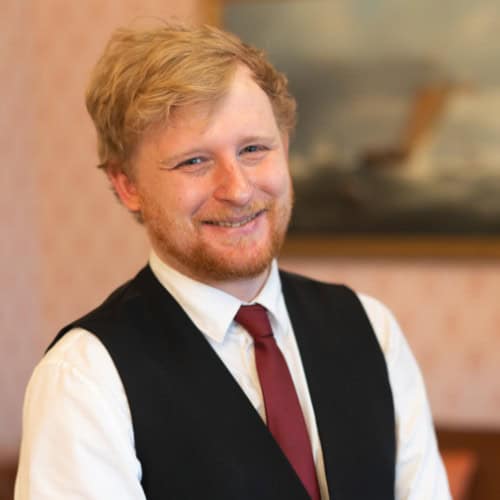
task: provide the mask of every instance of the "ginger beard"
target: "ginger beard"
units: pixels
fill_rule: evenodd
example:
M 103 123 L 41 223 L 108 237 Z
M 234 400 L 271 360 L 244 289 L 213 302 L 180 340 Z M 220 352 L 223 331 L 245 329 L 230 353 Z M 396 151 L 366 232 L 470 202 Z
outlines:
M 263 210 L 263 214 L 258 217 L 266 217 L 267 231 L 258 241 L 253 236 L 217 241 L 203 237 L 203 217 L 194 217 L 191 227 L 187 228 L 184 223 L 174 219 L 154 200 L 146 196 L 141 196 L 141 216 L 155 250 L 163 260 L 179 271 L 191 277 L 204 282 L 213 282 L 251 278 L 255 277 L 267 270 L 271 262 L 280 252 L 287 232 L 293 205 L 293 188 L 290 178 L 289 186 L 286 194 L 279 198 L 274 198 L 262 203 L 255 202 L 243 210 L 229 209 L 220 214 L 212 215 L 213 220 L 223 220 L 230 217 L 254 214 Z M 198 232 L 198 238 L 192 238 L 193 231 Z

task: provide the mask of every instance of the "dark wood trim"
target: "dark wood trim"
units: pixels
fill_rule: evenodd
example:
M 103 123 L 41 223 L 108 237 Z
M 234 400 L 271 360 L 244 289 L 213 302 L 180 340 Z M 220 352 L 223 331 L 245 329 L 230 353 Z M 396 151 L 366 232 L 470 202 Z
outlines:
M 283 256 L 300 256 L 323 257 L 335 256 L 350 257 L 448 257 L 471 258 L 489 258 L 496 259 L 500 258 L 500 237 L 494 237 L 412 236 L 402 237 L 394 236 L 366 236 L 332 237 L 324 235 L 297 236 L 292 234 L 288 236 L 283 249 Z
M 0 500 L 12 500 L 13 498 L 14 486 L 16 474 L 17 466 L 17 460 L 7 461 L 0 461 Z
M 471 487 L 470 497 L 469 500 L 493 500 L 500 499 L 500 431 L 467 430 L 462 430 L 446 429 L 444 428 L 437 431 L 439 445 L 441 449 L 457 450 L 466 450 L 474 452 L 477 457 L 477 469 Z

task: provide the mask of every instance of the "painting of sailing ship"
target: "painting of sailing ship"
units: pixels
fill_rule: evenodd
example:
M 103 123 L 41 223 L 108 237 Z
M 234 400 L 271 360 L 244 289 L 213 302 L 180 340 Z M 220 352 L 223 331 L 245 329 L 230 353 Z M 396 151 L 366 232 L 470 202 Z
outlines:
M 500 55 L 500 16 L 496 0 L 461 2 L 455 0 L 406 2 L 359 0 L 289 0 L 281 1 L 226 3 L 224 25 L 249 42 L 265 49 L 274 64 L 288 75 L 291 88 L 298 101 L 298 126 L 292 142 L 290 162 L 296 189 L 296 203 L 291 231 L 296 234 L 372 235 L 500 235 L 500 66 L 497 62 Z

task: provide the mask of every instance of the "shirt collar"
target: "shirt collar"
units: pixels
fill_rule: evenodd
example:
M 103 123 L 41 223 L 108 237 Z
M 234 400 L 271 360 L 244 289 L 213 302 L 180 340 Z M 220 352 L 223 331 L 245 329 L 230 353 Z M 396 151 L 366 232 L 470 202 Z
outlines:
M 174 269 L 162 261 L 155 252 L 151 251 L 149 262 L 152 272 L 160 282 L 175 299 L 200 331 L 213 340 L 219 343 L 223 341 L 242 302 L 241 300 L 221 290 L 192 279 Z M 271 314 L 271 322 L 280 321 L 282 305 L 281 285 L 277 262 L 273 260 L 268 278 L 260 292 L 252 303 L 258 303 L 265 307 Z
M 273 260 L 268 278 L 265 284 L 257 296 L 252 303 L 257 303 L 265 307 L 270 314 L 271 325 L 275 322 L 282 323 L 283 321 L 283 314 L 284 302 L 281 290 L 281 284 L 278 266 L 276 260 Z M 287 331 L 283 327 L 282 331 Z M 276 332 L 275 328 L 272 329 Z

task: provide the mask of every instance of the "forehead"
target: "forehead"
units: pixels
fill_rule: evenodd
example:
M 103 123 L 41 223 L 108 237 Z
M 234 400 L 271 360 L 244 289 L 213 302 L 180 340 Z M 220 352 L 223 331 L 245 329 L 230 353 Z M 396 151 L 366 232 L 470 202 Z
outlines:
M 240 66 L 236 70 L 224 95 L 215 102 L 185 105 L 177 108 L 170 115 L 167 123 L 154 126 L 145 132 L 137 144 L 134 159 L 149 158 L 164 162 L 170 159 L 197 152 L 211 151 L 221 148 L 233 148 L 248 140 L 265 139 L 271 141 L 280 141 L 283 137 L 278 128 L 269 98 L 253 79 L 249 69 Z
M 176 129 L 195 130 L 200 133 L 218 126 L 242 127 L 246 125 L 275 127 L 276 122 L 269 97 L 265 93 L 254 80 L 250 70 L 245 66 L 239 65 L 235 70 L 226 90 L 221 97 L 214 101 L 188 105 L 177 108 L 171 115 L 166 125 L 166 129 Z

